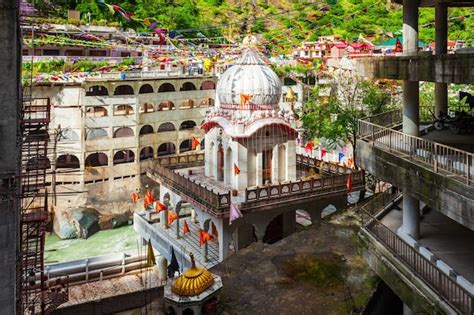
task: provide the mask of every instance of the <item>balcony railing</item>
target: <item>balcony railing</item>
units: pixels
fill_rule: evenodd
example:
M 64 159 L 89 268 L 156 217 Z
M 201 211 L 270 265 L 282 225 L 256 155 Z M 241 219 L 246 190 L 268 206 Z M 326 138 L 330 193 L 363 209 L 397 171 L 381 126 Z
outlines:
M 147 172 L 150 177 L 159 176 L 165 185 L 175 192 L 185 197 L 188 202 L 193 203 L 197 203 L 200 207 L 216 216 L 222 217 L 226 213 L 229 211 L 230 203 L 231 199 L 230 195 L 230 191 L 226 193 L 218 193 L 208 189 L 204 186 L 184 176 L 173 171 L 170 167 L 177 165 L 183 166 L 185 164 L 198 161 L 200 155 L 189 155 L 176 156 L 158 159 L 154 164 L 153 168 Z
M 472 165 L 474 160 L 474 154 L 428 140 L 419 137 L 413 136 L 363 120 L 359 120 L 358 135 L 359 140 L 370 142 L 375 146 L 396 154 L 401 157 L 409 160 L 423 163 L 432 169 L 435 173 L 453 175 L 468 185 L 472 185 L 474 169 Z
M 351 168 L 344 166 L 338 164 L 333 162 L 325 162 L 316 158 L 299 154 L 296 155 L 297 164 L 307 167 L 311 167 L 316 168 L 324 172 L 334 174 L 349 174 L 353 172 Z
M 473 296 L 454 279 L 442 271 L 432 262 L 407 243 L 394 232 L 375 218 L 376 211 L 371 210 L 367 213 L 365 207 L 361 208 L 369 218 L 365 223 L 363 229 L 378 241 L 384 245 L 396 258 L 417 275 L 420 279 L 449 304 L 462 314 L 473 314 L 474 309 Z M 380 210 L 386 206 L 384 203 L 379 209 Z
M 245 192 L 245 203 L 250 203 L 262 201 L 276 200 L 280 198 L 290 198 L 301 199 L 301 196 L 306 194 L 315 195 L 326 195 L 332 193 L 339 193 L 342 191 L 347 191 L 348 176 L 352 176 L 352 186 L 354 190 L 363 189 L 365 181 L 364 180 L 364 173 L 361 171 L 354 171 L 352 172 L 318 178 L 310 178 L 310 179 L 284 183 L 247 189 Z

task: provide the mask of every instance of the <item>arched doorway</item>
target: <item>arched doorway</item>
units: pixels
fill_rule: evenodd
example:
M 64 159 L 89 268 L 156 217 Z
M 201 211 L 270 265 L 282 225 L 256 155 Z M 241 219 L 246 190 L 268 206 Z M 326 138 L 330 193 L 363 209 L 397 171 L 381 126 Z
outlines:
M 224 180 L 224 153 L 222 145 L 223 144 L 219 144 L 217 152 L 217 180 L 222 181 Z
M 214 142 L 211 142 L 209 149 L 209 168 L 210 172 L 209 176 L 213 178 L 215 177 L 215 172 L 214 174 L 215 166 L 215 160 L 214 162 L 215 156 L 215 147 Z
M 283 215 L 278 215 L 268 224 L 262 241 L 268 244 L 272 244 L 282 239 L 283 237 Z
M 236 245 L 238 250 L 240 250 L 250 245 L 255 242 L 258 242 L 258 239 L 255 226 L 251 224 L 247 223 L 241 223 L 238 227 L 237 233 L 238 235 L 237 239 L 237 243 Z

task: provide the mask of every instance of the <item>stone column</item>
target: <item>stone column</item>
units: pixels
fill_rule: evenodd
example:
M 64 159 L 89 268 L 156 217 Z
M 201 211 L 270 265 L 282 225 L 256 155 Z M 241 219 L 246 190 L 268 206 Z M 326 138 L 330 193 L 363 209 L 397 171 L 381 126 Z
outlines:
M 279 146 L 280 145 L 276 144 L 273 149 L 272 152 L 272 183 L 277 184 L 279 181 Z
M 196 224 L 197 222 L 197 218 L 196 211 L 193 209 L 195 208 L 191 209 L 191 222 Z
M 448 44 L 448 9 L 446 4 L 437 2 L 435 8 L 435 55 L 440 55 L 447 54 Z M 441 110 L 442 111 L 447 114 L 448 104 L 448 84 L 444 83 L 435 83 L 435 115 L 438 116 Z
M 175 225 L 176 238 L 179 239 L 180 237 L 180 229 L 179 218 L 179 214 L 176 215 L 178 215 L 178 219 L 177 219 L 174 221 Z
M 263 184 L 263 156 L 262 152 L 258 152 L 256 155 L 256 185 L 258 186 L 262 186 Z
M 287 142 L 286 155 L 286 174 L 285 179 L 291 181 L 296 181 L 297 174 L 296 165 L 296 141 L 294 140 L 290 140 Z
M 156 260 L 157 266 L 156 264 L 156 269 L 158 272 L 158 276 L 161 281 L 166 281 L 167 279 L 167 266 L 168 264 L 166 258 L 160 255 L 161 256 L 158 256 Z
M 165 210 L 160 212 L 160 220 L 161 226 L 165 229 L 169 228 L 168 227 L 168 210 Z
M 401 228 L 401 232 L 409 235 L 416 240 L 420 238 L 420 214 L 419 212 L 420 204 L 419 200 L 407 194 L 403 194 L 403 222 Z
M 225 259 L 229 256 L 229 251 L 230 233 L 227 219 L 222 219 L 221 221 L 218 238 L 219 238 L 219 261 L 223 261 Z

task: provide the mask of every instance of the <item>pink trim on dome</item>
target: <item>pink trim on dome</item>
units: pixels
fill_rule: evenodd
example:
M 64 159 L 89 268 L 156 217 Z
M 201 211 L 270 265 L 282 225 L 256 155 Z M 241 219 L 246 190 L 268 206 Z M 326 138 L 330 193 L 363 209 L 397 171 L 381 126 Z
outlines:
M 279 108 L 279 104 L 244 104 L 243 106 L 240 104 L 224 104 L 220 103 L 219 108 L 230 110 L 272 110 L 276 108 Z

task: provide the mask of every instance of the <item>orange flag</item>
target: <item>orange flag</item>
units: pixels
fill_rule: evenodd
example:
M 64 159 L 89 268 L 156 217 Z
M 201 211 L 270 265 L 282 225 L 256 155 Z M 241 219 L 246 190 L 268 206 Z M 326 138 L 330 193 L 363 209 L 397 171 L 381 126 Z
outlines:
M 168 214 L 168 225 L 171 225 L 174 221 L 178 219 L 178 215 L 171 211 L 169 211 Z
M 250 95 L 241 93 L 240 96 L 240 106 L 242 106 L 242 107 L 248 103 L 252 98 L 252 96 Z
M 192 143 L 192 149 L 194 150 L 196 149 L 199 144 L 200 146 L 200 141 L 194 137 L 193 136 Z
M 200 246 L 206 243 L 213 238 L 205 231 L 201 229 L 200 228 L 199 234 L 200 232 L 199 238 L 200 236 Z
M 236 164 L 234 162 L 234 173 L 235 175 L 239 175 L 240 174 L 240 170 Z
M 156 213 L 158 213 L 167 209 L 166 205 L 165 205 L 159 201 L 157 201 L 155 207 Z
M 188 225 L 186 221 L 185 219 L 183 229 L 183 234 L 185 235 L 190 232 Z
M 346 186 L 348 192 L 350 192 L 352 189 L 352 173 L 350 173 L 347 179 Z
M 140 198 L 141 197 L 137 194 L 139 193 L 133 192 L 132 194 L 132 198 L 131 196 L 133 202 L 136 203 Z
M 152 204 L 155 200 L 153 196 L 150 191 L 147 191 L 145 195 L 144 202 L 144 206 L 145 208 L 149 206 L 148 205 Z

